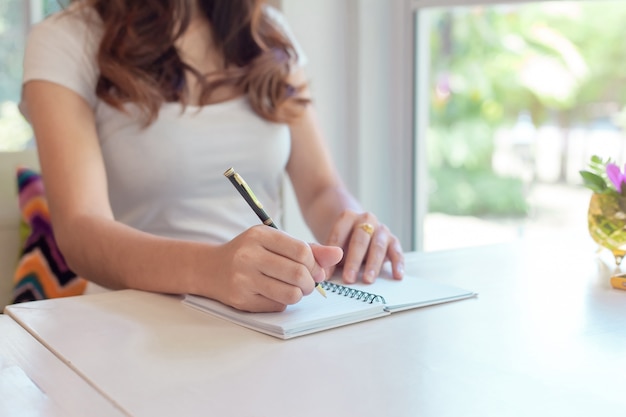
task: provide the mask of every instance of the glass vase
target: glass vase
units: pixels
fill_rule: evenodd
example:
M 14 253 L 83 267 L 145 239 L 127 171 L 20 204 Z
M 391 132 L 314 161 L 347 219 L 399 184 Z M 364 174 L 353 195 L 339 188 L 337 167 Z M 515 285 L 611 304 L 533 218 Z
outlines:
M 603 247 L 611 251 L 615 259 L 616 265 L 619 266 L 626 255 L 626 197 L 614 194 L 606 194 L 594 193 L 591 197 L 588 212 L 588 226 L 589 232 L 594 241 Z

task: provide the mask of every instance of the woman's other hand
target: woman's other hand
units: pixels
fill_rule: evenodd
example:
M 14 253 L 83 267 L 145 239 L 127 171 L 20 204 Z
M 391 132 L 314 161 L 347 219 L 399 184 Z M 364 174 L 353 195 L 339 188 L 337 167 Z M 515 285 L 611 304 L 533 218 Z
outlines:
M 373 283 L 380 274 L 381 268 L 386 261 L 391 261 L 393 279 L 402 279 L 404 272 L 404 257 L 400 242 L 397 237 L 392 234 L 386 225 L 379 223 L 375 215 L 369 212 L 359 213 L 347 209 L 339 216 L 332 229 L 326 244 L 343 248 L 344 252 L 342 278 L 345 283 L 349 284 L 357 281 L 360 269 L 363 265 L 363 273 L 362 280 L 366 283 Z M 327 274 L 332 275 L 335 267 L 334 265 L 327 269 Z

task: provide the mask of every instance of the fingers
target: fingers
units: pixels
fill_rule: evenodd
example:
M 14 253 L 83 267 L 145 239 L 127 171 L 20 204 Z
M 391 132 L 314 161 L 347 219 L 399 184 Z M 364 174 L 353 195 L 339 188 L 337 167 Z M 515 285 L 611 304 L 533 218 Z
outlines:
M 346 209 L 341 215 L 335 223 L 332 228 L 329 236 L 325 243 L 327 246 L 335 246 L 343 248 L 344 256 L 344 261 L 348 253 L 349 241 L 356 219 L 360 215 L 357 213 Z M 337 265 L 326 267 L 326 275 L 329 277 L 333 275 Z M 360 266 L 362 264 L 358 264 L 357 271 Z M 340 263 L 346 263 L 340 261 Z M 345 273 L 345 267 L 344 269 L 344 275 Z M 344 281 L 349 282 L 344 279 Z
M 247 311 L 282 311 L 288 305 L 297 303 L 305 295 L 311 294 L 315 288 L 315 283 L 324 280 L 326 276 L 323 268 L 337 263 L 343 257 L 341 248 L 314 245 L 315 248 L 306 243 L 277 230 L 260 225 L 249 229 L 233 240 L 228 246 L 236 246 L 230 256 L 231 266 L 228 273 L 228 290 L 222 295 L 227 299 L 226 303 L 236 308 Z
M 391 261 L 393 279 L 402 279 L 404 272 L 404 261 L 403 252 L 399 241 L 384 224 L 379 223 L 376 217 L 370 213 L 358 213 L 346 211 L 336 222 L 326 243 L 330 245 L 337 245 L 344 248 L 343 272 L 342 277 L 345 283 L 349 284 L 357 281 L 361 268 L 363 268 L 362 278 L 365 283 L 372 283 L 380 275 L 382 267 L 387 260 Z
M 313 261 L 315 272 L 310 270 L 311 266 L 307 266 L 308 260 L 296 260 L 288 258 L 283 255 L 269 252 L 266 261 L 259 261 L 258 268 L 263 277 L 272 278 L 274 282 L 270 280 L 259 280 L 259 285 L 258 289 L 260 293 L 269 296 L 272 294 L 278 298 L 271 297 L 286 304 L 293 304 L 299 301 L 302 295 L 307 295 L 314 291 L 316 279 L 312 276 L 317 272 L 319 282 L 325 277 L 322 268 Z M 307 258 L 313 258 L 312 254 L 305 257 Z
M 271 275 L 280 275 L 279 265 L 281 261 L 280 257 L 260 247 L 252 245 L 245 245 L 245 247 L 236 248 L 233 252 L 219 257 L 223 260 L 223 266 L 214 273 L 217 278 L 212 289 L 214 298 L 237 309 L 245 311 L 283 311 L 287 305 L 296 303 L 301 299 L 305 292 L 313 290 L 314 284 L 310 277 L 303 279 L 301 272 L 295 272 L 296 280 L 304 289 L 296 285 L 291 285 Z
M 368 212 L 359 216 L 354 219 L 348 244 L 348 249 L 344 260 L 343 279 L 347 284 L 357 282 L 358 273 L 366 258 L 371 258 L 369 263 L 366 267 L 363 278 L 365 282 L 371 283 L 376 278 L 385 259 L 388 235 L 385 231 L 386 228 L 381 228 L 375 217 Z M 382 257 L 379 255 L 382 249 Z
M 308 275 L 315 282 L 322 282 L 326 277 L 324 269 L 318 263 L 310 245 L 302 241 L 289 236 L 279 231 L 279 235 L 275 236 L 269 241 L 265 243 L 268 250 L 284 258 L 288 262 L 299 264 L 298 272 L 306 271 Z M 331 249 L 328 255 L 324 249 L 318 249 L 318 255 L 324 263 L 332 263 L 333 253 L 338 249 Z M 282 278 L 280 276 L 272 275 L 278 279 L 284 279 L 288 282 L 292 283 L 292 277 L 283 269 L 287 268 L 287 264 L 283 263 L 279 268 L 283 268 Z M 300 278 L 300 275 L 293 278 Z
M 382 225 L 379 225 L 371 237 L 371 238 L 367 252 L 366 260 L 363 272 L 363 281 L 366 283 L 373 283 L 376 278 L 380 275 L 380 271 L 387 255 L 387 249 L 391 236 L 386 226 Z
M 393 243 L 389 246 L 387 254 L 388 259 L 391 261 L 392 267 L 392 275 L 394 279 L 399 280 L 404 277 L 404 256 L 401 245 L 397 238 L 394 237 Z

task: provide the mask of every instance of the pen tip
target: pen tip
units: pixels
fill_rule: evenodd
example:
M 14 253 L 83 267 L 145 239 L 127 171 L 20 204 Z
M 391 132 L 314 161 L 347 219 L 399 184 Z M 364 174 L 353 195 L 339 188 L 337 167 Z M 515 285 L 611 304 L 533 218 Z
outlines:
M 327 298 L 326 292 L 322 286 L 317 283 L 316 286 L 316 288 L 321 295 L 325 297 L 323 298 Z

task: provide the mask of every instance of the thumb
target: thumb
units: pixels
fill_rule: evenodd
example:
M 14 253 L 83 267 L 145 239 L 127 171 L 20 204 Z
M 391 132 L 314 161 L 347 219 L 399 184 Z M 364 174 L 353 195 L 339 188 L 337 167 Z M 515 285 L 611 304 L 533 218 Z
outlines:
M 317 264 L 324 270 L 326 270 L 340 262 L 343 256 L 343 252 L 342 248 L 334 246 L 327 246 L 316 244 L 310 244 L 311 249 Z M 322 280 L 326 279 L 326 274 L 324 271 L 324 276 L 320 278 Z
M 327 268 L 335 265 L 342 259 L 343 253 L 342 248 L 334 246 L 327 246 L 316 244 L 310 244 L 311 248 L 316 261 L 322 268 Z

